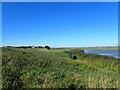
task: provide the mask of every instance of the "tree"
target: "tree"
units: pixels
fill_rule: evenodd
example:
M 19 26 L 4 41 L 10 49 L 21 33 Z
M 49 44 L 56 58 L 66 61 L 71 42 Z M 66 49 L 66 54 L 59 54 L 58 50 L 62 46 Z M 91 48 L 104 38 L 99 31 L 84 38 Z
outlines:
M 50 50 L 50 46 L 46 46 L 44 47 Z

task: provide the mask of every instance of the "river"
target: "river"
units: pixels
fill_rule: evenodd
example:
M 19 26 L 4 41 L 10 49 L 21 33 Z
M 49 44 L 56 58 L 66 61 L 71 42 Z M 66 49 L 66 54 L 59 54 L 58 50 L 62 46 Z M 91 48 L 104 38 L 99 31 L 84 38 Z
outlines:
M 107 56 L 111 56 L 115 58 L 120 58 L 120 50 L 85 50 L 84 52 L 88 54 L 95 54 Z

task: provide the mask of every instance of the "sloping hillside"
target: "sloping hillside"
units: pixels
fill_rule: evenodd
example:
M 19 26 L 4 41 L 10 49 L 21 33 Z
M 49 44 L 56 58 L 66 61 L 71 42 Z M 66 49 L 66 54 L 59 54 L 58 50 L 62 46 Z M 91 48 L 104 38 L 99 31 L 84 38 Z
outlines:
M 94 55 L 88 55 L 84 54 L 82 50 L 78 49 L 71 50 L 67 49 L 58 49 L 48 50 L 43 48 L 41 49 L 23 49 L 7 48 L 3 48 L 2 66 L 3 84 L 3 88 L 16 88 L 17 90 L 21 88 L 102 88 L 118 88 L 118 82 L 117 63 L 117 59 L 102 56 Z M 77 60 L 73 60 L 66 52 L 72 52 L 78 57 Z

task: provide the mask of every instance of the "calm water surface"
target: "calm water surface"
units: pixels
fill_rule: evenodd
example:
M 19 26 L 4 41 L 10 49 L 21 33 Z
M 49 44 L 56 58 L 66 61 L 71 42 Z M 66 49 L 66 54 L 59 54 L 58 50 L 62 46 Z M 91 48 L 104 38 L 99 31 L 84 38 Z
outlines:
M 120 58 L 120 50 L 85 50 L 85 53 L 90 54 L 96 54 L 100 55 L 111 56 L 115 58 Z

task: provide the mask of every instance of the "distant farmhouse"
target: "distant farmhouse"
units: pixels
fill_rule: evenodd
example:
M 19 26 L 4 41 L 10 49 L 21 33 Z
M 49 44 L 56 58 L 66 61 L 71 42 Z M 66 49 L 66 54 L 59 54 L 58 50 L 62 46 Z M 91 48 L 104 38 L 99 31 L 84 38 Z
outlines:
M 39 46 L 33 46 L 30 48 L 43 48 L 45 47 Z

